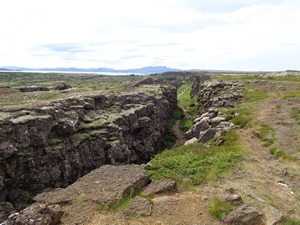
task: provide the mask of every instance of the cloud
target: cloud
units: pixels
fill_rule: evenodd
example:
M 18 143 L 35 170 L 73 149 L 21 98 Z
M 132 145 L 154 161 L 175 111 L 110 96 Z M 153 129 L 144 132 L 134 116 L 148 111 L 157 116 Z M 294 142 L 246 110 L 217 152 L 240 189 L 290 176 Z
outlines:
M 291 67 L 300 69 L 299 64 L 294 60 L 300 57 L 300 2 L 293 0 L 251 0 L 247 1 L 229 0 L 214 0 L 208 1 L 186 0 L 157 0 L 147 1 L 129 0 L 125 1 L 117 0 L 106 1 L 102 0 L 67 0 L 61 1 L 11 0 L 1 2 L 0 26 L 3 31 L 0 37 L 0 66 L 10 65 L 34 67 L 58 67 L 63 66 L 86 67 L 112 67 L 118 69 L 156 65 L 163 65 L 176 68 L 188 69 L 193 68 L 267 70 L 287 69 Z

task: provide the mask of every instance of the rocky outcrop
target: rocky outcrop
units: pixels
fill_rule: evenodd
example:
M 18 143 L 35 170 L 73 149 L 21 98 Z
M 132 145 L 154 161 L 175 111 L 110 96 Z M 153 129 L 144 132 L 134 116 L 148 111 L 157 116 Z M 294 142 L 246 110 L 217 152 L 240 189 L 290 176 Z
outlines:
M 22 92 L 29 92 L 44 91 L 49 91 L 49 88 L 45 87 L 31 86 L 28 86 L 24 87 L 19 87 L 18 90 Z
M 145 86 L 133 89 L 131 93 L 127 93 L 107 91 L 87 93 L 83 96 L 77 95 L 63 99 L 55 100 L 35 105 L 6 108 L 0 111 L 0 181 L 1 197 L 3 201 L 10 196 L 14 196 L 18 193 L 18 199 L 28 199 L 28 195 L 38 193 L 45 189 L 63 187 L 67 186 L 92 170 L 106 164 L 117 165 L 148 161 L 164 147 L 164 136 L 167 130 L 167 121 L 173 111 L 177 106 L 176 89 L 172 87 L 165 87 L 157 85 Z M 12 204 L 17 204 L 17 200 L 11 197 Z
M 72 86 L 65 83 L 61 83 L 57 85 L 54 87 L 54 90 L 64 90 L 72 88 Z
M 5 225 L 29 225 L 27 224 L 34 225 L 54 225 L 59 224 L 61 218 L 64 212 L 61 210 L 61 206 L 56 204 L 50 204 L 52 205 L 46 204 L 34 204 L 19 212 L 21 213 L 15 213 L 9 216 L 8 220 L 6 221 Z
M 184 144 L 194 143 L 196 140 L 199 142 L 205 143 L 210 140 L 214 138 L 222 136 L 224 133 L 224 131 L 236 128 L 234 124 L 229 121 L 235 116 L 233 115 L 225 115 L 221 113 L 220 109 L 223 108 L 233 107 L 236 103 L 238 101 L 242 98 L 241 91 L 238 87 L 240 83 L 234 82 L 212 81 L 210 77 L 205 75 L 198 76 L 194 76 L 193 79 L 191 97 L 197 96 L 199 116 L 195 118 L 193 122 L 193 126 L 185 133 L 185 137 L 189 140 Z M 224 143 L 221 138 L 216 140 L 216 145 L 220 145 Z
M 233 107 L 238 100 L 242 99 L 242 95 L 240 94 L 241 90 L 239 87 L 240 83 L 239 82 L 221 81 L 214 81 L 204 82 L 209 80 L 209 77 L 201 76 L 195 76 L 193 79 L 191 95 L 192 97 L 196 96 L 197 97 L 199 113 L 204 113 L 210 108 L 224 108 Z
M 185 137 L 189 140 L 184 144 L 188 144 L 196 142 L 200 142 L 205 143 L 210 140 L 221 136 L 226 132 L 224 131 L 231 130 L 237 128 L 237 126 L 230 122 L 230 118 L 220 112 L 218 109 L 214 108 L 210 108 L 206 113 L 204 113 L 198 117 L 195 118 L 193 122 L 193 126 L 185 133 Z M 221 145 L 222 139 L 217 139 L 216 141 L 216 145 Z

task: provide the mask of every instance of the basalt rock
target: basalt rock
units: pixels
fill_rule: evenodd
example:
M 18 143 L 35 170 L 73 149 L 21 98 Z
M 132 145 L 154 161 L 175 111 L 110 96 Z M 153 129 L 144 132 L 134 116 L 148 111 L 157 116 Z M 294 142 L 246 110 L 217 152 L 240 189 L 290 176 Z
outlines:
M 130 93 L 126 92 L 110 91 L 88 92 L 83 95 L 74 94 L 73 96 L 62 99 L 45 102 L 34 105 L 8 107 L 0 110 L 0 174 L 2 178 L 1 191 L 5 195 L 0 198 L 7 199 L 7 194 L 16 189 L 25 191 L 33 195 L 47 188 L 54 188 L 65 187 L 92 170 L 106 164 L 118 165 L 138 162 L 142 163 L 148 161 L 164 147 L 164 139 L 167 129 L 167 121 L 177 106 L 176 88 L 170 86 L 166 87 L 158 85 L 142 85 L 137 88 L 132 89 Z
M 226 130 L 230 130 L 236 128 L 234 124 L 229 121 L 234 118 L 234 115 L 230 116 L 224 115 L 220 112 L 220 108 L 224 108 L 233 107 L 235 103 L 242 98 L 241 91 L 239 88 L 239 83 L 235 82 L 212 81 L 210 76 L 205 75 L 201 75 L 199 76 L 194 76 L 192 86 L 191 96 L 197 96 L 199 107 L 199 116 L 193 120 L 193 126 L 185 133 L 185 137 L 191 141 L 186 142 L 185 144 L 193 143 L 195 137 L 200 142 L 205 143 L 213 138 L 223 136 Z M 224 143 L 224 139 L 218 139 L 216 143 L 217 145 L 221 145 Z
M 203 75 L 201 76 L 194 76 L 192 86 L 191 96 L 197 96 L 197 98 L 199 109 L 199 113 L 203 113 L 207 112 L 209 108 L 224 108 L 233 107 L 235 103 L 243 97 L 240 93 L 239 82 L 219 81 L 214 81 L 207 82 L 209 79 L 209 77 Z

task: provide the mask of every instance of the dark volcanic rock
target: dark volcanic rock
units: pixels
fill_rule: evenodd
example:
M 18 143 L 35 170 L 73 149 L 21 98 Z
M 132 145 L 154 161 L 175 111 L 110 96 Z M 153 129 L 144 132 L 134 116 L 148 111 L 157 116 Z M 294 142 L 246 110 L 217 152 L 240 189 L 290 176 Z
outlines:
M 75 95 L 71 97 L 40 103 L 42 105 L 24 106 L 0 109 L 0 116 L 1 120 L 0 127 L 0 173 L 3 179 L 1 186 L 1 199 L 6 199 L 6 195 L 16 187 L 33 195 L 39 193 L 46 188 L 53 188 L 66 187 L 81 177 L 94 169 L 107 164 L 121 165 L 126 164 L 147 162 L 164 148 L 164 138 L 167 131 L 167 122 L 177 105 L 176 87 L 154 85 L 145 87 L 141 85 L 137 88 L 131 90 L 131 93 L 125 92 L 104 91 L 98 92 L 89 92 L 85 95 Z
M 57 85 L 54 87 L 54 90 L 64 90 L 72 88 L 72 86 L 65 83 L 61 83 Z
M 5 224 L 8 225 L 30 225 L 28 224 L 37 225 L 55 225 L 59 223 L 62 216 L 64 212 L 61 210 L 61 206 L 60 205 L 56 205 L 42 204 L 38 203 L 40 204 L 35 204 L 31 205 L 19 213 L 17 213 L 10 215 L 8 220 L 7 220 Z
M 16 211 L 16 210 L 13 205 L 9 202 L 0 202 L 0 221 L 3 221 L 7 219 L 9 215 L 15 213 Z
M 29 92 L 44 91 L 48 91 L 50 90 L 46 87 L 45 87 L 30 86 L 26 87 L 19 87 L 18 89 L 22 92 Z
M 205 143 L 210 140 L 213 139 L 216 133 L 216 130 L 211 128 L 208 129 L 200 134 L 198 141 L 199 142 Z

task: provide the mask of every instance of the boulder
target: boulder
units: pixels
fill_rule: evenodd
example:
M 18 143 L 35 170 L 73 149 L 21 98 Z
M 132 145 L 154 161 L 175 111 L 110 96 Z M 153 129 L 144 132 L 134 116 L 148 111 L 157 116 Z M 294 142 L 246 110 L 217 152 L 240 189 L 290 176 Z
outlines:
M 194 138 L 188 140 L 183 144 L 186 145 L 192 144 L 198 142 L 198 140 L 195 136 Z
M 44 204 L 38 203 L 40 204 L 34 204 L 29 206 L 23 210 L 19 213 L 15 213 L 9 216 L 9 217 L 5 224 L 8 225 L 55 225 L 59 223 L 62 216 L 64 212 L 62 210 L 60 205 L 55 204 L 55 205 Z
M 72 86 L 65 83 L 61 83 L 57 85 L 54 87 L 54 90 L 64 90 L 72 88 Z
M 185 134 L 186 138 L 189 139 L 194 137 L 199 138 L 199 135 L 201 131 L 204 131 L 208 129 L 209 128 L 209 124 L 208 124 L 207 120 L 201 120 L 201 121 L 192 126 Z
M 161 193 L 166 192 L 173 191 L 176 189 L 177 185 L 175 181 L 171 179 L 167 179 L 163 180 L 158 180 L 151 183 L 146 187 L 142 190 L 141 194 L 145 195 Z
M 213 139 L 216 133 L 216 130 L 211 128 L 210 128 L 205 131 L 200 133 L 200 135 L 198 141 L 199 142 L 205 143 L 210 140 Z
M 263 209 L 263 213 L 265 214 L 266 220 L 266 225 L 274 225 L 281 224 L 282 221 L 284 217 L 282 212 L 281 212 L 277 209 L 271 206 L 268 206 Z
M 64 189 L 55 189 L 52 191 L 43 193 L 38 195 L 33 198 L 35 201 L 55 204 L 60 203 L 65 203 L 73 200 L 77 198 L 81 195 L 85 196 L 90 200 L 97 202 L 111 202 L 109 203 L 115 202 L 119 198 L 125 196 L 141 189 L 146 186 L 149 182 L 149 177 L 146 175 L 141 167 L 137 165 L 127 165 L 117 166 L 109 165 L 105 165 L 95 170 L 77 180 L 76 182 Z
M 245 204 L 236 208 L 226 217 L 225 221 L 227 221 L 234 225 L 265 225 L 264 216 L 263 214 L 259 212 L 254 208 Z
M 221 123 L 221 122 L 225 121 L 225 118 L 223 117 L 218 116 L 216 117 L 211 119 L 211 124 L 214 128 L 215 127 Z

